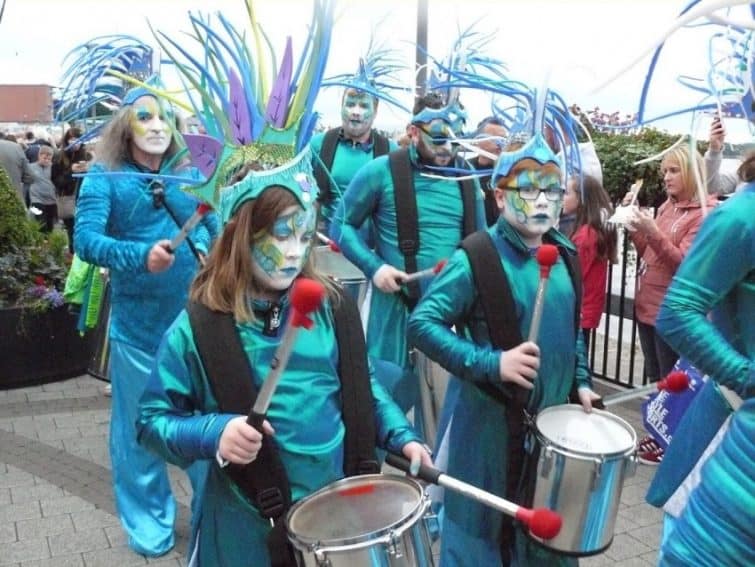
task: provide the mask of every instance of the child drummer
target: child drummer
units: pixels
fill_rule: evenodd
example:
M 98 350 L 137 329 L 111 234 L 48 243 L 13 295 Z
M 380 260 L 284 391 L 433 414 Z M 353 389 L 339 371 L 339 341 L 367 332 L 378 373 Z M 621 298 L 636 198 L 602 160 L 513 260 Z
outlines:
M 448 474 L 497 495 L 521 502 L 517 485 L 528 474 L 515 465 L 523 461 L 523 410 L 533 415 L 550 406 L 566 403 L 572 388 L 577 389 L 580 402 L 587 412 L 597 395 L 593 393 L 579 323 L 578 301 L 568 263 L 576 262 L 576 251 L 570 241 L 553 227 L 559 218 L 564 192 L 564 174 L 555 155 L 539 129 L 506 147 L 492 171 L 496 200 L 502 212 L 496 225 L 465 240 L 461 250 L 456 251 L 411 316 L 408 332 L 412 343 L 451 372 L 459 381 L 461 390 L 455 403 L 448 441 Z M 458 566 L 499 565 L 552 565 L 576 563 L 573 559 L 555 555 L 527 540 L 519 529 L 513 530 L 502 514 L 450 491 L 445 492 L 440 564 Z M 480 237 L 492 259 L 484 268 L 500 261 L 508 283 L 514 311 L 505 314 L 504 324 L 514 335 L 499 336 L 486 318 L 485 301 L 475 283 L 483 276 L 473 267 L 471 258 L 480 252 Z M 555 245 L 560 253 L 550 272 L 544 300 L 545 319 L 536 342 L 521 339 L 528 335 L 539 281 L 539 266 L 534 254 L 543 243 Z M 553 123 L 563 140 L 568 137 L 569 125 Z M 507 341 L 506 347 L 493 345 Z M 507 487 L 507 476 L 514 481 Z M 496 270 L 482 269 L 486 274 Z M 479 239 L 473 248 L 472 239 Z

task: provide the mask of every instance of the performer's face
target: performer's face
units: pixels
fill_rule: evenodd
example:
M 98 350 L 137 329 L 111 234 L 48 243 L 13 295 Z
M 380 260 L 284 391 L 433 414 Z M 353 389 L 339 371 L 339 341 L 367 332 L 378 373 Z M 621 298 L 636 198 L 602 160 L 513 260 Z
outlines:
M 454 159 L 458 147 L 450 142 L 455 136 L 450 126 L 443 119 L 435 119 L 427 123 L 418 123 L 411 126 L 412 139 L 413 139 L 418 152 L 425 162 L 431 165 L 442 167 L 450 165 Z
M 539 241 L 544 234 L 558 222 L 563 200 L 563 190 L 561 186 L 560 170 L 553 164 L 541 165 L 529 158 L 520 162 L 524 167 L 515 167 L 516 172 L 499 181 L 495 194 L 503 216 L 522 236 L 525 242 Z
M 131 115 L 131 126 L 133 137 L 133 144 L 137 151 L 152 156 L 162 156 L 169 147 L 172 136 L 172 131 L 170 121 L 173 117 L 169 117 L 155 98 L 148 94 L 137 99 L 132 106 Z
M 366 93 L 350 89 L 344 95 L 341 111 L 342 121 L 342 127 L 347 138 L 357 140 L 366 136 L 371 129 L 375 118 L 377 107 L 375 98 Z
M 252 249 L 252 266 L 253 274 L 261 288 L 274 291 L 285 291 L 301 272 L 308 255 L 315 233 L 316 214 L 313 207 L 306 211 L 297 205 L 288 208 L 276 219 L 268 232 L 254 242 Z

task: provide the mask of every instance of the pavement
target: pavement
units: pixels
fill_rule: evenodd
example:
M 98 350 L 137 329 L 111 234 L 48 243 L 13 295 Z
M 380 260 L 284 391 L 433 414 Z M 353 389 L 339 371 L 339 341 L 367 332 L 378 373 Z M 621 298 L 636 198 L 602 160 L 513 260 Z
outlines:
M 27 567 L 120 567 L 144 565 L 185 567 L 189 527 L 190 484 L 182 470 L 170 466 L 171 480 L 178 503 L 177 544 L 173 551 L 158 559 L 147 559 L 129 550 L 114 509 L 107 441 L 110 416 L 110 399 L 102 395 L 103 382 L 86 375 L 64 381 L 26 388 L 0 391 L 0 566 Z M 644 495 L 656 468 L 640 465 L 635 475 L 625 481 L 612 545 L 604 554 L 579 560 L 584 567 L 656 565 L 661 531 L 662 512 L 644 503 Z M 612 412 L 627 420 L 642 437 L 639 401 L 613 407 Z M 611 386 L 595 386 L 607 391 Z

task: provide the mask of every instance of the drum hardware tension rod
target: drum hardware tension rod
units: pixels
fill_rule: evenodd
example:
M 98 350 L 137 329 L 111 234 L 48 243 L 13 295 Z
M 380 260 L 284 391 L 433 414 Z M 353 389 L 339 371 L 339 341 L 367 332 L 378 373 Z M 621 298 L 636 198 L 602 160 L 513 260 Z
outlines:
M 660 391 L 666 390 L 671 393 L 680 393 L 687 390 L 689 385 L 689 378 L 685 372 L 681 371 L 672 371 L 663 379 L 657 382 L 649 384 L 643 387 L 611 395 L 602 399 L 603 405 L 607 407 Z
M 521 506 L 464 482 L 449 476 L 438 469 L 421 464 L 416 477 L 427 482 L 448 488 L 499 511 L 518 520 L 527 526 L 534 536 L 546 540 L 556 537 L 560 531 L 562 524 L 562 519 L 559 514 L 546 508 L 530 509 Z M 406 458 L 389 452 L 386 457 L 386 463 L 405 472 L 410 472 L 410 462 Z

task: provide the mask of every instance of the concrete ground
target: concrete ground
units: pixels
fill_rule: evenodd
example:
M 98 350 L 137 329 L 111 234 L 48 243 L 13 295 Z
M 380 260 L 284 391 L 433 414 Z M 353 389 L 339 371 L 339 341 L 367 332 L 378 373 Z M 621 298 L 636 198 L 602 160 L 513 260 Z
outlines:
M 171 467 L 171 477 L 179 505 L 178 542 L 174 551 L 159 559 L 148 560 L 128 549 L 114 509 L 107 442 L 110 415 L 108 398 L 101 394 L 104 383 L 85 375 L 61 382 L 27 388 L 0 391 L 0 566 L 29 567 L 119 567 L 143 565 L 176 566 L 186 565 L 190 493 L 188 480 L 182 471 Z M 644 495 L 655 468 L 640 465 L 635 476 L 627 479 L 623 490 L 613 545 L 603 554 L 580 560 L 581 565 L 595 567 L 604 565 L 635 566 L 655 565 L 661 530 L 662 512 L 644 503 Z M 629 421 L 642 436 L 638 401 L 614 408 L 614 413 Z

